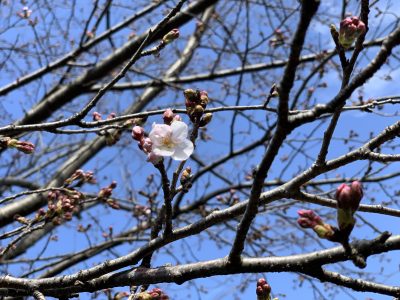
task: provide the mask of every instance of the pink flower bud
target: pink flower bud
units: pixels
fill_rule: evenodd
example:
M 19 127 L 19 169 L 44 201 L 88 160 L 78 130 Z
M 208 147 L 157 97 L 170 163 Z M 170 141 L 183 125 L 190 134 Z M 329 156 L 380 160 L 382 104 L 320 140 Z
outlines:
M 299 218 L 297 221 L 298 224 L 303 228 L 312 228 L 317 225 L 315 222 L 307 218 Z
M 112 119 L 116 117 L 116 113 L 114 112 L 110 113 L 107 117 L 107 121 L 108 120 Z
M 176 29 L 173 29 L 165 35 L 164 36 L 162 40 L 164 44 L 168 44 L 170 43 L 179 37 L 179 33 L 180 35 L 179 29 L 175 28 Z
M 339 186 L 336 191 L 335 197 L 337 201 L 337 207 L 346 210 L 350 210 L 354 215 L 354 213 L 358 208 L 361 200 L 363 196 L 363 192 L 361 183 L 357 181 L 353 181 L 350 186 L 344 183 Z
M 298 224 L 303 228 L 311 228 L 321 238 L 327 239 L 331 239 L 334 236 L 335 232 L 334 228 L 330 225 L 323 222 L 322 220 L 314 211 L 310 210 L 299 210 L 298 213 L 300 217 L 297 221 Z
M 24 153 L 29 154 L 33 153 L 35 149 L 35 145 L 34 144 L 30 142 L 20 141 L 17 146 L 16 149 Z
M 356 38 L 357 38 L 366 31 L 366 27 L 365 25 L 358 17 L 354 16 L 355 17 L 348 17 L 343 20 L 340 22 L 339 41 L 342 46 L 346 49 L 350 48 Z
M 203 108 L 207 108 L 206 107 L 209 101 L 208 93 L 205 91 L 201 91 L 200 94 L 200 105 L 204 106 L 203 107 Z
M 149 153 L 152 152 L 152 148 L 153 144 L 152 140 L 149 138 L 147 137 L 145 138 L 140 141 L 140 145 L 142 149 L 145 153 Z
M 29 154 L 33 153 L 35 149 L 35 145 L 33 143 L 24 141 L 20 141 L 16 139 L 8 138 L 6 138 L 5 141 L 6 145 L 11 148 L 15 148 L 18 150 L 27 154 Z
M 258 278 L 256 290 L 257 300 L 269 300 L 270 298 L 271 287 L 270 286 L 266 281 L 264 278 L 260 278 L 259 280 Z
M 163 119 L 165 124 L 170 125 L 174 119 L 175 114 L 173 112 L 169 107 L 163 114 Z
M 139 140 L 143 139 L 144 135 L 144 129 L 140 126 L 134 126 L 132 130 L 132 137 L 134 140 L 141 141 Z
M 303 209 L 298 211 L 298 215 L 302 218 L 307 219 L 313 222 L 313 223 L 322 225 L 323 223 L 321 218 L 312 210 L 305 210 Z
M 257 286 L 261 286 L 267 283 L 265 279 L 266 278 L 261 278 L 257 280 Z
M 92 117 L 93 117 L 93 121 L 98 121 L 102 120 L 102 118 L 101 114 L 97 112 L 93 112 Z

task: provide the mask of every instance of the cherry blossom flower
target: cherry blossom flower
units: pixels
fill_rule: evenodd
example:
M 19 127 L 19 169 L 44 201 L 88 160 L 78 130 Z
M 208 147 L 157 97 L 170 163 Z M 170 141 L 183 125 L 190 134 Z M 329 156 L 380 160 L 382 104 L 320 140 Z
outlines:
M 149 136 L 152 142 L 152 151 L 155 155 L 162 156 L 171 156 L 175 160 L 186 160 L 193 153 L 194 147 L 193 143 L 187 138 L 188 134 L 188 126 L 184 122 L 178 121 L 174 121 L 171 125 L 161 124 L 154 124 Z

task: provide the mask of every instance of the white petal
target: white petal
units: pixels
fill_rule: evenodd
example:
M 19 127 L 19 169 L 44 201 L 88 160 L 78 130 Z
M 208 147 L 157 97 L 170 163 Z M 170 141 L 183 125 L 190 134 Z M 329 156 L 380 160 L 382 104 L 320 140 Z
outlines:
M 155 146 L 156 145 L 161 145 L 163 142 L 164 138 L 170 136 L 172 132 L 171 131 L 171 127 L 165 124 L 154 124 L 153 122 L 153 126 L 151 132 L 149 133 L 149 137 Z
M 182 143 L 183 141 L 187 139 L 188 131 L 188 127 L 184 122 L 180 121 L 173 121 L 170 127 L 172 131 L 172 141 L 176 144 Z
M 194 146 L 192 142 L 190 140 L 186 139 L 181 143 L 176 146 L 175 151 L 172 156 L 173 159 L 176 160 L 184 160 L 188 159 L 193 152 L 194 148 Z
M 162 146 L 153 147 L 152 152 L 157 155 L 160 156 L 171 156 L 173 155 L 175 150 L 174 148 L 167 147 L 160 145 Z

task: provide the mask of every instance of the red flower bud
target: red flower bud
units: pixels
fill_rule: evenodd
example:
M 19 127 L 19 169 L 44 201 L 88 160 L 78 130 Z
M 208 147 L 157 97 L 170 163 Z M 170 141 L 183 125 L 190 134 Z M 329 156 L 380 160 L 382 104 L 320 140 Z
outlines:
M 350 210 L 354 215 L 354 213 L 358 208 L 361 200 L 363 196 L 363 191 L 361 183 L 357 181 L 353 181 L 350 186 L 344 183 L 342 184 L 338 187 L 336 192 L 335 197 L 337 201 L 337 207 L 346 210 Z
M 33 153 L 35 149 L 35 145 L 33 143 L 24 141 L 20 141 L 16 139 L 8 138 L 8 137 L 3 141 L 5 142 L 7 147 L 14 148 L 15 148 L 18 150 L 27 154 L 29 154 Z
M 132 137 L 134 140 L 141 141 L 139 140 L 143 139 L 144 135 L 144 129 L 140 126 L 134 126 L 132 129 Z
M 146 137 L 147 138 L 142 139 L 139 143 L 142 150 L 146 153 L 151 153 L 152 149 L 153 143 L 150 138 Z
M 266 281 L 264 278 L 260 278 L 259 280 L 258 278 L 256 290 L 257 300 L 269 300 L 270 298 L 271 287 L 270 286 Z
M 340 22 L 339 41 L 340 43 L 345 49 L 350 48 L 356 38 L 357 38 L 366 31 L 366 27 L 364 23 L 357 17 L 353 17 L 349 18 L 351 17 L 346 18 Z
M 331 225 L 324 223 L 322 220 L 314 211 L 310 210 L 299 210 L 298 213 L 300 217 L 297 221 L 298 224 L 303 228 L 309 228 L 313 229 L 313 231 L 317 233 L 317 234 L 320 238 L 329 239 L 333 236 L 335 232 Z
M 92 117 L 93 117 L 93 121 L 98 121 L 102 120 L 102 118 L 101 114 L 97 112 L 93 112 Z
M 173 112 L 169 107 L 163 114 L 163 119 L 165 124 L 170 125 L 171 125 L 171 124 L 174 119 L 175 114 Z

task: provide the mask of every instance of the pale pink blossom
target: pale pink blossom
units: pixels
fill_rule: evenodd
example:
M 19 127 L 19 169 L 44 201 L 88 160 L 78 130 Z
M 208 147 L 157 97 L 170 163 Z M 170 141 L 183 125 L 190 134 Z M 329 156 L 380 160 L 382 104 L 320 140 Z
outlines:
M 175 160 L 186 160 L 193 153 L 194 147 L 193 143 L 187 138 L 188 134 L 188 126 L 184 122 L 178 121 L 174 121 L 171 125 L 161 124 L 154 124 L 149 136 L 153 144 L 152 147 L 152 151 L 155 155 L 162 156 L 171 156 Z

